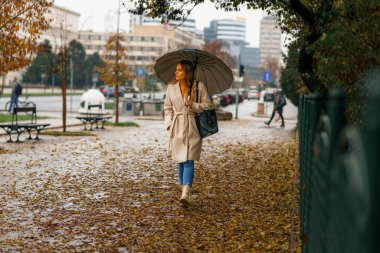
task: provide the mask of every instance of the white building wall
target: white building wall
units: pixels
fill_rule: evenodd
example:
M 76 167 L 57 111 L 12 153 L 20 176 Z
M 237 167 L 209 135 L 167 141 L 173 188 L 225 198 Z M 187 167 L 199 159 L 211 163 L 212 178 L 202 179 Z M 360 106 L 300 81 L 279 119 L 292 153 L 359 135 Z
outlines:
M 131 70 L 135 70 L 137 66 L 138 67 L 144 67 L 148 69 L 152 69 L 156 59 L 164 53 L 168 51 L 169 47 L 169 37 L 164 35 L 137 35 L 133 34 L 121 33 L 121 34 L 126 40 L 120 43 L 126 47 L 127 60 L 126 63 Z M 92 54 L 96 52 L 102 57 L 105 51 L 105 45 L 107 41 L 114 33 L 100 32 L 85 31 L 79 33 L 78 38 L 79 42 L 83 45 L 85 49 L 87 54 Z

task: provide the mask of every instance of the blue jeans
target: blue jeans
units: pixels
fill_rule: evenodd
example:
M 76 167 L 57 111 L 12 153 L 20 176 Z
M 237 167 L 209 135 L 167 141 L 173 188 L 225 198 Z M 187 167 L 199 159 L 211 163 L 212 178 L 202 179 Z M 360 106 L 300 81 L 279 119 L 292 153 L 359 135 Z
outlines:
M 188 185 L 191 187 L 193 182 L 194 176 L 194 162 L 195 161 L 189 160 L 183 163 L 178 163 L 178 172 L 179 180 L 181 185 Z
M 11 97 L 11 100 L 8 110 L 9 113 L 11 113 L 13 109 L 13 107 L 17 107 L 18 105 L 18 96 L 14 95 Z

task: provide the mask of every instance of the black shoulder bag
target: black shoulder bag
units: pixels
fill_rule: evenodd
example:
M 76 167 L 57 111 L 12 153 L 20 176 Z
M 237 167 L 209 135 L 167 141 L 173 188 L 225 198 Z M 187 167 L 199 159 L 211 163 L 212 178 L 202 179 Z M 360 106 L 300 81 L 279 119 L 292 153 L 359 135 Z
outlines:
M 195 119 L 199 133 L 201 137 L 201 138 L 205 138 L 209 136 L 218 132 L 218 128 L 216 112 L 214 108 L 209 110 L 205 110 L 196 114 Z M 196 84 L 196 100 L 199 104 L 198 89 L 198 85 L 199 81 L 197 81 Z

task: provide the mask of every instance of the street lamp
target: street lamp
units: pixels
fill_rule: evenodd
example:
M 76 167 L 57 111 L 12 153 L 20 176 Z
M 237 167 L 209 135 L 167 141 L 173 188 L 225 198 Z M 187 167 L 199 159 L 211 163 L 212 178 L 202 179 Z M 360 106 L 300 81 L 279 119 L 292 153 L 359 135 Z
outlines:
M 44 91 L 46 94 L 46 88 L 44 84 L 45 76 L 46 78 L 46 73 L 41 73 L 42 84 L 44 85 Z
M 96 84 L 98 81 L 99 77 L 99 73 L 95 72 L 92 73 L 92 77 L 93 87 L 91 88 L 96 89 Z

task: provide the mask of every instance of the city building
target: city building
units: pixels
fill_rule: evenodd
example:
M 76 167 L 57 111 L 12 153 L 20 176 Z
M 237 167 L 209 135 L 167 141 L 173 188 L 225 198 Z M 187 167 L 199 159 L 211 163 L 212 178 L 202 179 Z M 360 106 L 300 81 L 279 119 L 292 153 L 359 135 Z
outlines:
M 51 20 L 50 24 L 50 28 L 41 35 L 40 40 L 41 42 L 45 40 L 49 40 L 50 44 L 52 45 L 53 51 L 57 52 L 59 48 L 62 44 L 66 44 L 72 40 L 77 38 L 80 14 L 71 10 L 55 5 L 52 5 L 51 12 L 47 14 L 47 18 Z
M 260 65 L 260 50 L 259 48 L 249 47 L 242 47 L 241 50 L 241 54 L 240 61 L 242 65 L 246 66 L 259 67 Z
M 126 48 L 127 59 L 126 63 L 130 71 L 135 72 L 139 69 L 144 69 L 144 73 L 148 75 L 153 75 L 155 60 L 166 52 L 188 47 L 195 48 L 203 48 L 204 41 L 195 34 L 177 29 L 165 29 L 160 26 L 154 25 L 146 25 L 135 25 L 132 33 L 119 33 L 126 39 L 122 43 Z M 78 40 L 84 47 L 87 54 L 91 54 L 98 52 L 101 57 L 104 53 L 105 47 L 104 47 L 107 41 L 114 33 L 87 31 L 81 31 L 78 35 Z M 139 84 L 140 89 L 144 87 L 143 84 Z
M 281 65 L 282 52 L 281 43 L 281 31 L 279 27 L 276 27 L 276 18 L 273 16 L 266 16 L 261 20 L 260 25 L 260 39 L 259 43 L 260 51 L 260 67 L 265 68 L 267 61 L 271 58 L 276 58 Z
M 120 43 L 126 47 L 127 61 L 126 63 L 131 71 L 135 71 L 138 67 L 143 67 L 148 72 L 152 72 L 155 60 L 164 52 L 167 52 L 169 48 L 169 36 L 158 34 L 147 34 L 143 35 L 139 34 L 124 33 L 120 33 L 126 40 Z M 96 52 L 101 56 L 104 55 L 105 45 L 110 37 L 116 33 L 84 31 L 79 33 L 78 40 L 84 47 L 87 54 L 92 54 Z
M 230 55 L 234 57 L 238 57 L 240 53 L 240 49 L 246 45 L 246 22 L 244 18 L 238 18 L 234 20 L 232 19 L 227 19 L 215 20 L 211 21 L 209 27 L 204 28 L 204 40 L 207 42 L 218 41 L 222 41 L 224 46 L 226 50 Z
M 260 59 L 260 50 L 259 48 L 249 47 L 242 47 L 241 49 L 240 62 L 241 65 L 244 65 L 245 73 L 245 77 L 247 77 L 249 81 L 250 80 L 255 81 L 259 80 L 261 78 Z M 254 85 L 252 82 L 250 85 Z
M 134 26 L 138 26 L 145 25 L 150 26 L 154 25 L 163 27 L 167 26 L 162 24 L 160 19 L 154 19 L 150 17 L 147 17 L 143 15 L 130 15 L 130 20 L 129 24 L 130 32 L 134 33 Z M 177 29 L 188 32 L 198 35 L 199 31 L 197 31 L 196 26 L 196 20 L 191 18 L 187 18 L 185 21 L 181 22 L 177 22 L 171 21 L 172 26 L 171 24 L 170 30 L 173 29 L 176 24 L 178 24 L 179 25 L 175 28 Z
M 171 51 L 183 48 L 197 48 L 199 49 L 203 47 L 204 43 L 203 39 L 197 36 L 196 34 L 184 31 L 180 29 L 165 29 L 159 26 L 153 25 L 144 25 L 140 26 L 135 26 L 133 30 L 132 34 L 139 35 L 164 35 L 169 37 L 168 51 Z

